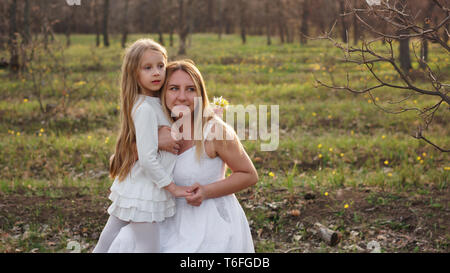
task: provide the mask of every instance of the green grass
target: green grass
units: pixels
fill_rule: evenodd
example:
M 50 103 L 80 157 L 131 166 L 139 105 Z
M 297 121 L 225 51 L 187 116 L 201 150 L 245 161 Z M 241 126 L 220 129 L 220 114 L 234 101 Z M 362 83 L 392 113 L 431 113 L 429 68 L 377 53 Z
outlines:
M 401 192 L 426 191 L 426 185 L 433 185 L 442 190 L 448 189 L 450 156 L 410 136 L 421 120 L 416 112 L 412 111 L 397 115 L 387 114 L 376 107 L 367 95 L 356 95 L 343 91 L 330 90 L 316 85 L 314 78 L 330 83 L 329 70 L 333 71 L 336 84 L 344 84 L 347 70 L 353 87 L 359 88 L 376 83 L 362 67 L 344 64 L 334 59 L 340 57 L 339 51 L 324 41 L 310 41 L 305 47 L 298 44 L 265 44 L 265 37 L 249 36 L 246 45 L 242 45 L 238 35 L 223 35 L 221 40 L 214 34 L 194 34 L 186 56 L 176 56 L 178 39 L 175 35 L 175 47 L 167 47 L 171 59 L 189 58 L 194 60 L 204 76 L 210 99 L 216 96 L 224 96 L 231 104 L 280 105 L 280 140 L 278 150 L 271 152 L 260 151 L 260 141 L 243 140 L 247 152 L 254 162 L 260 176 L 257 189 L 286 189 L 291 193 L 298 188 L 306 188 L 321 192 L 346 187 L 360 188 L 373 187 Z M 22 188 L 29 194 L 58 198 L 60 187 L 79 187 L 81 193 L 94 195 L 106 192 L 111 183 L 108 177 L 108 159 L 113 152 L 120 124 L 118 112 L 119 90 L 118 82 L 123 50 L 120 46 L 120 36 L 114 35 L 109 48 L 96 48 L 94 35 L 72 35 L 72 47 L 65 49 L 66 64 L 69 70 L 67 84 L 78 87 L 70 95 L 72 100 L 65 110 L 49 115 L 41 113 L 38 101 L 31 91 L 33 87 L 29 73 L 17 78 L 9 77 L 7 70 L 0 71 L 0 191 L 6 194 Z M 447 149 L 450 145 L 448 105 L 444 104 L 425 135 Z M 60 71 L 50 71 L 41 85 L 43 102 L 60 105 L 62 82 Z M 448 80 L 450 74 L 450 64 L 448 55 L 431 43 L 429 59 L 439 65 L 441 77 Z M 406 92 L 384 88 L 373 92 L 379 104 L 394 110 L 399 108 L 386 103 L 391 100 L 399 100 L 406 96 Z M 424 108 L 437 102 L 436 98 L 415 95 L 401 106 Z M 47 246 L 39 245 L 39 228 L 30 227 L 30 238 L 22 248 L 44 250 Z M 376 67 L 384 79 L 397 83 L 401 82 L 389 65 L 382 64 Z M 255 228 L 263 228 L 267 223 L 266 214 L 256 211 L 248 216 Z M 262 241 L 257 244 L 257 252 L 274 251 L 277 245 L 271 241 Z M 367 201 L 380 205 L 392 202 L 388 198 Z M 395 222 L 382 222 L 396 229 L 407 228 Z M 445 205 L 430 199 L 430 207 L 441 208 Z M 133 34 L 129 41 L 150 36 Z M 419 80 L 415 84 L 429 88 L 428 84 Z M 8 57 L 7 51 L 0 51 L 0 57 Z M 357 222 L 362 219 L 356 214 L 351 217 Z M 50 63 L 47 58 L 41 65 L 47 67 Z M 57 35 L 57 40 L 64 41 L 64 36 Z M 33 211 L 37 218 L 40 211 Z M 273 230 L 284 228 L 276 225 Z M 418 63 L 412 65 L 417 70 Z M 382 50 L 380 43 L 376 48 Z

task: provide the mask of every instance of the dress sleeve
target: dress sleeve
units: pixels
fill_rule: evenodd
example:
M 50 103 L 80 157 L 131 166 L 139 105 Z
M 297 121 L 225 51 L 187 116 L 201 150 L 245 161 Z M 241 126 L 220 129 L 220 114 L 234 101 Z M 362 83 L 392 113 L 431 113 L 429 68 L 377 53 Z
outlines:
M 158 126 L 156 114 L 152 107 L 144 103 L 139 105 L 133 116 L 136 134 L 136 141 L 138 156 L 138 162 L 152 182 L 156 184 L 160 189 L 170 184 L 172 181 L 169 175 L 157 159 L 158 147 Z

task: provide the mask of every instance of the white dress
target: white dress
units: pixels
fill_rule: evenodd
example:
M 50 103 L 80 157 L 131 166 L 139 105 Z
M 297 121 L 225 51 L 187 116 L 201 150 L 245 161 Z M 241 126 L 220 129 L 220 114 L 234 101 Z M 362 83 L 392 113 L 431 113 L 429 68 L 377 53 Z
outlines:
M 222 197 L 204 200 L 201 205 L 197 207 L 189 205 L 184 198 L 176 198 L 176 208 L 177 212 L 174 217 L 169 218 L 164 221 L 159 223 L 160 227 L 160 236 L 161 252 L 169 252 L 188 253 L 199 252 L 203 253 L 208 252 L 224 253 L 231 252 L 254 252 L 254 246 L 248 222 L 244 212 L 235 195 L 231 194 Z M 204 185 L 223 179 L 225 176 L 225 164 L 220 157 L 210 158 L 204 153 L 199 162 L 195 155 L 195 145 L 178 156 L 176 162 L 174 172 L 174 181 L 177 185 L 184 186 L 189 186 L 197 182 Z M 210 126 L 208 126 L 204 133 L 207 134 Z
M 158 127 L 163 125 L 170 126 L 168 119 L 162 109 L 160 99 L 143 95 L 139 95 L 137 100 L 133 107 L 132 115 L 136 133 L 136 141 L 138 156 L 139 160 L 135 163 L 127 177 L 120 183 L 117 177 L 110 188 L 111 192 L 108 198 L 113 202 L 108 209 L 108 213 L 115 216 L 124 221 L 143 222 L 163 221 L 166 218 L 175 215 L 175 200 L 173 196 L 163 188 L 173 181 L 172 175 L 177 156 L 171 153 L 163 151 L 158 151 Z

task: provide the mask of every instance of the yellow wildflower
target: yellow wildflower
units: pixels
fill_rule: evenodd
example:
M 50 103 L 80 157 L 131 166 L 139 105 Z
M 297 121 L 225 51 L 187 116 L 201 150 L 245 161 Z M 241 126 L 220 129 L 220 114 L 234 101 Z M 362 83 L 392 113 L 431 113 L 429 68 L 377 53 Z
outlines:
M 333 150 L 333 148 L 329 148 L 329 151 L 332 152 Z
M 386 160 L 384 162 L 385 165 L 388 165 L 390 163 L 388 162 L 390 161 Z
M 350 206 L 347 204 L 345 204 L 344 207 L 346 209 Z
M 318 157 L 321 158 L 323 157 L 322 154 L 319 154 Z
M 272 177 L 276 176 L 275 175 L 273 172 L 269 172 L 269 176 Z
M 340 156 L 343 157 L 344 157 L 344 153 L 340 153 Z
M 29 101 L 26 97 L 23 101 L 25 103 L 27 103 Z
M 322 146 L 322 144 L 318 144 L 317 148 L 318 146 L 319 150 Z
M 421 159 L 420 155 L 419 157 L 418 155 L 417 160 L 420 161 Z
M 392 173 L 390 173 L 386 174 L 390 177 L 392 177 Z
M 384 135 L 382 135 L 382 139 L 385 139 L 387 137 Z
M 44 129 L 42 127 L 40 130 L 40 133 L 43 133 L 44 131 Z
M 328 196 L 328 192 L 325 192 L 324 195 L 327 196 Z
M 426 157 L 427 154 L 425 152 L 421 154 L 423 155 L 421 156 Z

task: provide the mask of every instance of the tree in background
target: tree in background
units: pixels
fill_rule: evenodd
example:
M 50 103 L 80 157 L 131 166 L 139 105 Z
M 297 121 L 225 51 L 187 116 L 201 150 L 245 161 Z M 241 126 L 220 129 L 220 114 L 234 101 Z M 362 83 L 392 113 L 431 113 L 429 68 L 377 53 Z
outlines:
M 374 35 L 374 39 L 362 41 L 362 46 L 357 48 L 339 42 L 332 38 L 331 34 L 333 29 L 321 38 L 331 41 L 337 48 L 341 49 L 344 56 L 343 61 L 351 64 L 362 65 L 367 69 L 370 76 L 378 83 L 364 88 L 354 88 L 350 82 L 348 72 L 345 86 L 340 86 L 327 84 L 320 80 L 316 82 L 323 86 L 338 90 L 345 90 L 357 94 L 368 94 L 375 105 L 386 113 L 397 114 L 409 111 L 416 111 L 422 122 L 412 136 L 418 139 L 422 139 L 442 152 L 450 152 L 450 150 L 439 146 L 424 136 L 423 132 L 428 129 L 433 120 L 435 113 L 440 109 L 445 109 L 445 103 L 450 105 L 450 84 L 440 75 L 438 62 L 430 65 L 429 61 L 421 57 L 414 51 L 417 61 L 422 64 L 422 70 L 417 72 L 410 70 L 406 63 L 409 58 L 409 46 L 406 41 L 413 38 L 423 45 L 424 41 L 440 45 L 443 50 L 450 53 L 450 48 L 440 35 L 441 31 L 450 20 L 449 7 L 437 0 L 433 0 L 444 18 L 436 24 L 423 25 L 419 16 L 413 16 L 413 11 L 404 0 L 390 1 L 379 1 L 378 5 L 371 5 L 375 0 L 366 1 L 370 4 L 362 8 L 350 7 L 350 11 L 345 14 L 355 16 L 363 27 Z M 397 109 L 391 106 L 387 107 L 382 105 L 374 99 L 373 92 L 384 87 L 388 87 L 389 92 L 400 91 L 406 91 L 407 95 L 402 99 L 396 102 L 388 101 L 388 105 L 398 105 Z M 418 98 L 423 95 L 435 97 L 437 102 L 422 109 L 414 107 L 405 107 L 405 101 L 412 98 Z M 400 83 L 393 79 L 392 80 L 384 78 L 380 75 L 383 71 L 380 64 L 387 64 L 393 68 Z M 387 52 L 374 49 L 374 43 L 385 40 Z M 429 83 L 425 86 L 416 84 L 414 79 L 419 76 Z M 394 51 L 396 41 L 400 44 L 399 49 L 399 59 Z M 384 32 L 385 27 L 379 21 L 388 23 L 390 31 Z
M 109 8 L 109 0 L 104 0 L 103 7 L 103 39 L 104 45 L 105 47 L 109 47 L 110 43 L 109 44 L 108 30 L 108 26 Z

